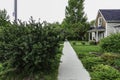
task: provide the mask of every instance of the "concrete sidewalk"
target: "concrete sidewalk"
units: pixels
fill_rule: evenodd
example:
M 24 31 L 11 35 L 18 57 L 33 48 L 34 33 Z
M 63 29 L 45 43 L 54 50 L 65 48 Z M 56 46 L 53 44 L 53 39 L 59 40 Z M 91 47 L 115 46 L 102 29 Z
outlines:
M 83 66 L 81 62 L 78 58 L 75 52 L 71 46 L 69 42 L 65 42 L 64 45 L 63 52 L 63 56 L 62 54 L 61 60 L 62 62 L 60 64 L 58 78 L 58 80 L 90 80 L 90 78 L 89 74 Z

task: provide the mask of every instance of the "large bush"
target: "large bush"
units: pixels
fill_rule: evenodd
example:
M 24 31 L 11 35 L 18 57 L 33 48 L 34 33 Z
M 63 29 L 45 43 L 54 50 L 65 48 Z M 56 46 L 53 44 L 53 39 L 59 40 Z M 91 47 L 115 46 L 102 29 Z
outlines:
M 26 77 L 27 78 L 34 78 L 35 80 L 35 77 L 39 79 L 41 78 L 37 76 L 44 74 L 43 73 L 43 72 L 47 74 L 48 73 L 53 72 L 58 66 L 59 62 L 59 58 L 58 54 L 59 44 L 60 38 L 58 34 L 54 29 L 54 27 L 48 25 L 44 25 L 44 26 L 39 22 L 35 23 L 34 19 L 33 21 L 32 19 L 29 24 L 24 24 L 22 23 L 18 24 L 14 24 L 10 26 L 6 27 L 1 27 L 0 38 L 0 61 L 2 64 L 2 65 L 4 68 L 0 74 L 0 78 L 4 78 L 1 80 L 14 80 L 12 79 L 16 78 L 16 80 L 21 80 Z
M 107 65 L 100 64 L 95 66 L 94 65 L 93 70 L 95 71 L 91 72 L 91 75 L 92 79 L 90 80 L 119 80 L 120 78 L 120 72 L 112 67 L 111 67 Z
M 120 33 L 116 33 L 118 34 L 112 34 L 112 35 L 105 38 L 100 41 L 100 45 L 102 50 L 104 51 L 111 52 L 120 53 Z

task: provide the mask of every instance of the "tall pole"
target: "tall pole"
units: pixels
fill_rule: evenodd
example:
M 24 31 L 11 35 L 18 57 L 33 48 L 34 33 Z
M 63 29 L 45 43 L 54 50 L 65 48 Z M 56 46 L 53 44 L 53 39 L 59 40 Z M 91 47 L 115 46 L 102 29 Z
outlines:
M 17 0 L 14 0 L 14 13 L 15 21 L 17 24 Z

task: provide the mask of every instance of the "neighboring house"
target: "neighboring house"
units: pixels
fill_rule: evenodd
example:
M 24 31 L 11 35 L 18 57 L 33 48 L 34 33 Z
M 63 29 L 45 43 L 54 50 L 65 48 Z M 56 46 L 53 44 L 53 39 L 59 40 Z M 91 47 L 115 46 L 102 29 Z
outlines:
M 90 27 L 92 28 L 88 31 L 89 33 L 89 40 L 96 40 L 97 42 L 101 39 L 110 35 L 111 34 L 115 33 L 120 32 L 120 9 L 100 9 L 98 12 L 95 22 L 95 26 L 94 27 Z

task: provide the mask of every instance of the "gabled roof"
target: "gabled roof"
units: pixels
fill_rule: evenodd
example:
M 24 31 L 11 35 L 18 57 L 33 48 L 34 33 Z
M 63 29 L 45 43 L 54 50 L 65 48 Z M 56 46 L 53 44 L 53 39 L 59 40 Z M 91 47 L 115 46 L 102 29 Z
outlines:
M 107 22 L 120 22 L 120 9 L 102 9 L 98 10 L 100 11 L 104 18 Z

